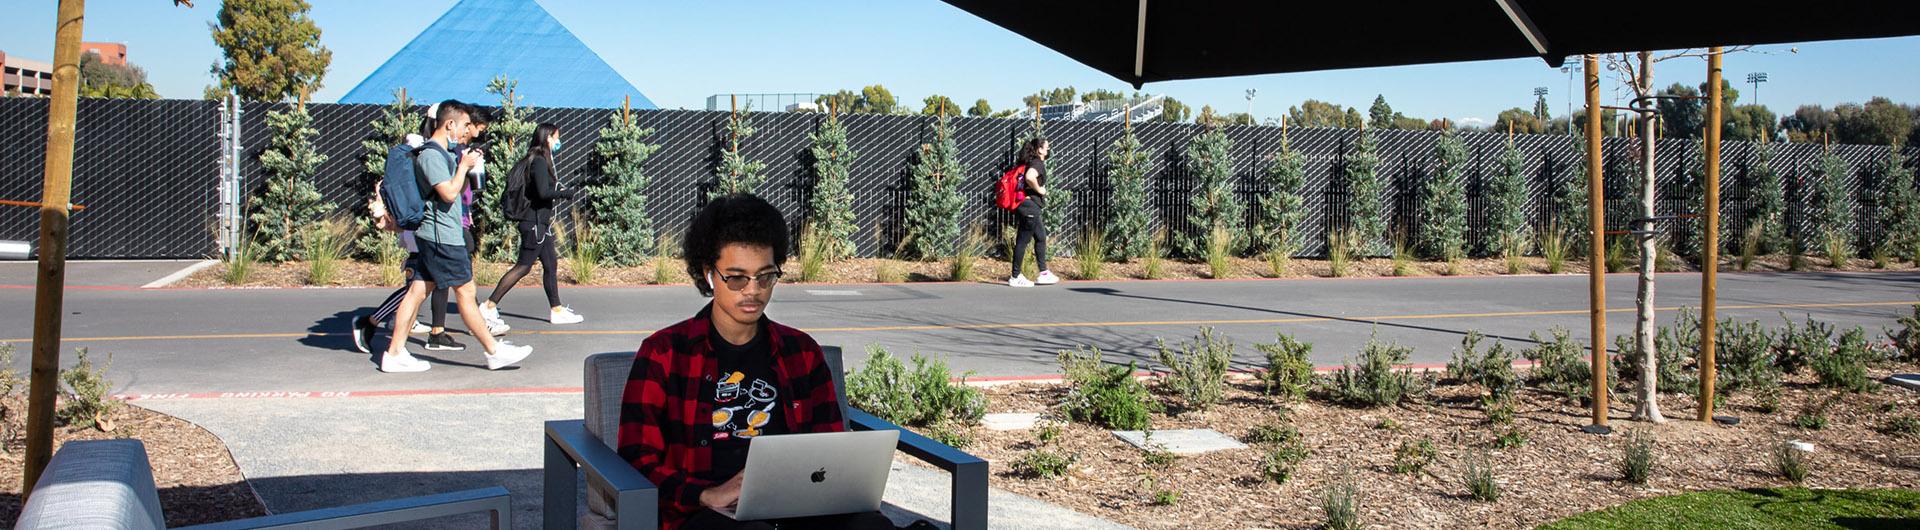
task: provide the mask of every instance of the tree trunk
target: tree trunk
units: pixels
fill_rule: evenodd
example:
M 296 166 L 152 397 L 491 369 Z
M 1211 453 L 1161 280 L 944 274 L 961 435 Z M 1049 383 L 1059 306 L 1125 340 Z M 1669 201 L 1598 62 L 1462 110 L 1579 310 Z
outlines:
M 1654 314 L 1656 254 L 1655 237 L 1655 223 L 1648 221 L 1635 227 L 1640 248 L 1640 261 L 1638 278 L 1635 341 L 1641 360 L 1640 366 L 1638 402 L 1633 418 L 1654 423 L 1665 423 L 1657 403 L 1658 383 L 1658 358 L 1655 342 L 1655 318 Z M 1642 120 L 1642 151 L 1641 218 L 1652 218 L 1655 214 L 1655 141 L 1656 131 L 1654 115 L 1647 115 Z M 1639 52 L 1640 70 L 1638 91 L 1642 95 L 1653 95 L 1651 52 Z M 1657 108 L 1657 103 L 1649 102 L 1648 106 Z

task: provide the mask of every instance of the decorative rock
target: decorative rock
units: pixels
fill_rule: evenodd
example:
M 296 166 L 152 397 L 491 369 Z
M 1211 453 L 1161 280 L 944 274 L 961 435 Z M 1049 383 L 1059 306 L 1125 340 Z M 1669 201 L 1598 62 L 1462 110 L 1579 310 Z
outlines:
M 989 413 L 982 418 L 982 425 L 989 430 L 998 431 L 1009 431 L 1030 429 L 1036 425 L 1041 415 L 1037 413 Z
M 1152 431 L 1152 444 L 1172 453 L 1180 455 L 1189 455 L 1200 454 L 1214 451 L 1245 448 L 1247 446 L 1219 432 L 1208 429 L 1183 429 L 1181 430 L 1162 430 Z M 1125 442 L 1138 448 L 1146 449 L 1147 437 L 1143 431 L 1113 431 L 1115 436 Z

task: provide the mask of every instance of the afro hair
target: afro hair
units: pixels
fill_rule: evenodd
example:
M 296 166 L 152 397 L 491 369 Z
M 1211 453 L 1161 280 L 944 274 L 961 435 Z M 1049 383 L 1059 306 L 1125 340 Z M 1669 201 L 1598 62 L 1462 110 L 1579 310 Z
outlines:
M 686 233 L 682 249 L 688 275 L 696 289 L 704 296 L 713 296 L 713 286 L 706 281 L 706 271 L 717 263 L 721 249 L 730 244 L 742 244 L 771 248 L 775 266 L 783 266 L 788 257 L 789 230 L 786 221 L 779 210 L 765 200 L 751 194 L 730 194 L 713 199 L 697 213 Z

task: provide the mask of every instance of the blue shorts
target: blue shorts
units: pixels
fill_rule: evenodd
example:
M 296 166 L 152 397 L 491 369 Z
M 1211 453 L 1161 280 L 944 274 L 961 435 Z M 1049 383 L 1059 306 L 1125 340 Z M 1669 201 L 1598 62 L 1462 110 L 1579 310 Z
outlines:
M 458 287 L 471 281 L 472 273 L 472 265 L 467 247 L 458 245 L 445 245 L 423 239 L 416 241 L 419 251 L 421 266 L 417 269 L 416 279 L 434 283 L 436 288 Z

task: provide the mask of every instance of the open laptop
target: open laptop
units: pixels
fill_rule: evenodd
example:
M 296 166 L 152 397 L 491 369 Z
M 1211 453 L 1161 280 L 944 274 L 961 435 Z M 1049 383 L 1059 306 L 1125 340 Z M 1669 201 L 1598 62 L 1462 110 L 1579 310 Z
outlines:
M 747 521 L 877 511 L 882 498 L 899 432 L 890 430 L 773 435 L 754 438 L 750 442 L 740 497 L 733 510 L 715 510 L 736 520 Z

